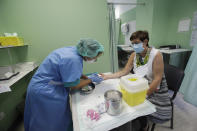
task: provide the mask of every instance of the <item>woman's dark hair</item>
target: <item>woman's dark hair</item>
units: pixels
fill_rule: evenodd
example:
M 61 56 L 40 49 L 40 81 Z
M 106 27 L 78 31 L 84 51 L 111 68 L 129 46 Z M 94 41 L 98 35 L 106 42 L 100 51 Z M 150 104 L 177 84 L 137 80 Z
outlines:
M 130 42 L 131 41 L 135 39 L 138 39 L 142 41 L 143 42 L 146 38 L 149 42 L 149 33 L 147 31 L 143 31 L 139 30 L 140 31 L 137 31 L 133 33 L 132 34 L 130 38 Z M 147 46 L 149 46 L 148 44 Z

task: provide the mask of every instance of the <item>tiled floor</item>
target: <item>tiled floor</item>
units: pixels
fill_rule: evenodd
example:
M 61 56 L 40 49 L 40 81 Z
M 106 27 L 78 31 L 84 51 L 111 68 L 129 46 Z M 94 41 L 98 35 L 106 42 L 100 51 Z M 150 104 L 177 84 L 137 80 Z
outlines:
M 197 131 L 197 107 L 194 106 L 188 103 L 183 100 L 183 96 L 181 94 L 177 94 L 177 95 L 174 102 L 175 106 L 174 111 L 174 127 L 173 131 L 193 131 Z M 170 127 L 170 123 L 169 122 L 161 125 L 156 125 L 155 131 L 172 131 L 169 127 Z
M 197 107 L 194 106 L 188 103 L 183 100 L 183 96 L 181 94 L 177 94 L 175 101 L 174 100 L 175 105 L 174 112 L 174 129 L 172 130 L 168 127 L 170 127 L 170 123 L 168 122 L 164 124 L 161 125 L 157 124 L 155 130 L 156 131 L 197 131 Z M 14 131 L 24 131 L 24 125 L 22 121 L 18 124 L 18 125 Z

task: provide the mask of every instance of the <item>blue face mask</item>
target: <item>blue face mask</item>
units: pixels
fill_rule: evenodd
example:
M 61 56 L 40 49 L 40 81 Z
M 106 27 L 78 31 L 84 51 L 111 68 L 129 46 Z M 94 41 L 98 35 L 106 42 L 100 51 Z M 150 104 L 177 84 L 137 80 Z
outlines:
M 133 48 L 136 53 L 140 53 L 144 51 L 143 44 L 142 42 L 138 44 L 133 44 Z

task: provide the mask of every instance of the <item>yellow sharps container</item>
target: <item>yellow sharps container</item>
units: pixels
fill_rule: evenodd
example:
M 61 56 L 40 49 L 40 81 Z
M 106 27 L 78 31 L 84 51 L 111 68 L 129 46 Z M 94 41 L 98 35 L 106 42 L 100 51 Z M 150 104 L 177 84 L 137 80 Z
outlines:
M 18 37 L 16 36 L 0 36 L 0 46 L 19 46 L 24 45 L 23 41 Z
M 148 82 L 146 79 L 133 74 L 129 75 L 121 77 L 120 82 L 120 88 L 123 95 L 123 99 L 127 104 L 131 106 L 135 106 L 140 104 L 144 102 L 145 100 L 147 91 L 149 87 Z

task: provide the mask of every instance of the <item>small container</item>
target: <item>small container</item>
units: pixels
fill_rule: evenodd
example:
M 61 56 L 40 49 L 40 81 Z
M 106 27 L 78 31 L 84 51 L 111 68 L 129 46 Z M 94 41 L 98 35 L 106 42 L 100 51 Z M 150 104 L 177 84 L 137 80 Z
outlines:
M 109 90 L 105 92 L 104 96 L 105 100 L 105 104 L 106 112 L 110 115 L 117 115 L 121 113 L 122 109 L 122 93 L 117 90 Z
M 94 83 L 90 83 L 89 85 L 84 87 L 80 89 L 80 93 L 83 95 L 87 95 L 92 93 L 95 88 L 95 84 Z
M 144 102 L 145 100 L 147 91 L 149 87 L 148 82 L 149 81 L 144 78 L 131 74 L 133 75 L 129 75 L 121 77 L 120 81 L 120 85 L 121 91 L 123 95 L 123 99 L 127 104 L 131 106 L 135 106 L 140 104 Z

